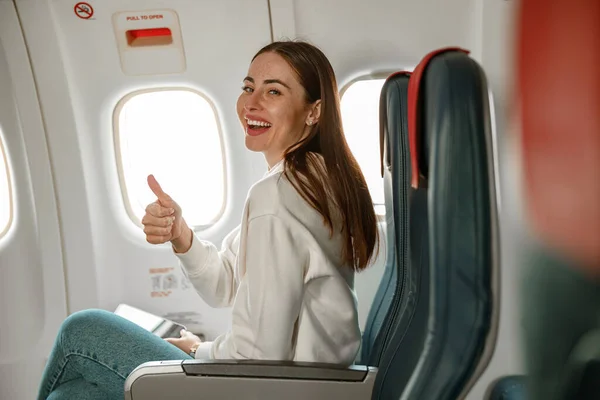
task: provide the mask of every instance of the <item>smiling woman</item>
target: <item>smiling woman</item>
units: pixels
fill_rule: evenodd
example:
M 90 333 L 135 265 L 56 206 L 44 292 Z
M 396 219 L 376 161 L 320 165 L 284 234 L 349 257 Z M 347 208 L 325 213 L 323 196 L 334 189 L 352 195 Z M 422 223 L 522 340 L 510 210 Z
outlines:
M 305 92 L 294 72 L 280 55 L 274 52 L 265 52 L 256 57 L 250 67 L 249 74 L 244 80 L 243 93 L 238 99 L 237 108 L 238 114 L 246 133 L 246 145 L 249 150 L 263 152 L 270 167 L 280 161 L 287 149 L 309 135 L 312 121 L 318 119 L 320 111 L 320 100 L 312 104 L 307 104 Z
M 198 239 L 184 219 L 181 206 L 164 190 L 153 176 L 148 176 L 148 184 L 157 199 L 147 206 L 142 222 L 147 241 L 154 244 L 171 243 L 184 272 L 206 303 L 214 307 L 232 307 L 231 328 L 211 342 L 203 342 L 191 333 L 182 331 L 181 338 L 160 342 L 129 322 L 100 311 L 89 310 L 71 315 L 62 326 L 40 389 L 40 398 L 62 391 L 77 399 L 82 391 L 101 390 L 113 398 L 123 397 L 123 379 L 138 365 L 148 361 L 183 358 L 288 360 L 339 364 L 345 366 L 352 364 L 360 347 L 361 335 L 358 322 L 357 303 L 353 288 L 355 271 L 364 269 L 374 254 L 377 242 L 376 218 L 366 182 L 346 142 L 341 123 L 339 97 L 333 69 L 324 54 L 314 46 L 301 42 L 275 42 L 265 47 L 253 58 L 237 104 L 237 112 L 243 128 L 247 149 L 264 154 L 269 170 L 248 192 L 242 223 L 225 238 L 220 252 L 213 243 Z M 97 358 L 76 360 L 76 354 L 97 354 Z M 73 375 L 82 377 L 77 384 L 67 381 Z M 132 342 L 145 351 L 132 352 Z
M 246 135 L 246 144 L 249 149 L 263 152 L 270 167 L 275 160 L 284 158 L 285 170 L 284 174 L 306 202 L 319 212 L 332 233 L 334 228 L 330 207 L 330 201 L 340 213 L 343 240 L 342 257 L 353 269 L 360 270 L 365 268 L 372 256 L 377 240 L 376 219 L 368 186 L 357 162 L 349 149 L 342 127 L 339 95 L 334 71 L 326 56 L 314 46 L 303 42 L 276 42 L 262 48 L 254 58 L 245 82 L 249 82 L 239 99 L 237 108 L 240 119 L 248 132 L 247 119 L 255 120 L 259 117 L 281 126 L 277 129 L 267 129 L 259 136 Z M 258 91 L 256 95 L 254 85 Z

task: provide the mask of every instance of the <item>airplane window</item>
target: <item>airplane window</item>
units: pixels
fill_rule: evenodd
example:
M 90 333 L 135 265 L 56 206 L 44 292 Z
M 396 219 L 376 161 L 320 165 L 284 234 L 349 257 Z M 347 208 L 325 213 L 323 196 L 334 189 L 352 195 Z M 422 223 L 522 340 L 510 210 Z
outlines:
M 0 136 L 0 239 L 7 232 L 10 226 L 12 218 L 12 201 L 9 172 L 7 159 L 3 144 L 1 134 Z
M 223 213 L 226 199 L 225 165 L 220 128 L 215 108 L 207 98 L 192 90 L 180 89 L 134 92 L 121 100 L 114 115 L 115 143 L 122 190 L 128 214 L 136 224 L 140 225 L 147 205 L 156 199 L 147 184 L 147 175 L 153 174 L 166 192 L 182 207 L 186 221 L 191 227 L 202 228 L 214 224 Z
M 352 152 L 360 166 L 367 182 L 377 215 L 385 215 L 385 206 L 383 182 L 380 170 L 379 127 L 379 104 L 380 92 L 386 79 L 364 79 L 352 83 L 344 92 L 341 99 L 341 111 L 344 130 L 347 142 Z

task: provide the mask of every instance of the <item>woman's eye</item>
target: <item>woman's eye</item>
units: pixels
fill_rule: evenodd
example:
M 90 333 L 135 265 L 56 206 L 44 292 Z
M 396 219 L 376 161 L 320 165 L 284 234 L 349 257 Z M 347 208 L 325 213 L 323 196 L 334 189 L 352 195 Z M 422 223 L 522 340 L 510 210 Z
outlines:
M 244 92 L 251 93 L 253 92 L 253 89 L 251 87 L 247 86 L 243 86 L 242 89 Z
M 269 89 L 269 94 L 278 95 L 282 94 L 281 93 L 281 92 L 275 89 L 271 89 L 270 91 Z

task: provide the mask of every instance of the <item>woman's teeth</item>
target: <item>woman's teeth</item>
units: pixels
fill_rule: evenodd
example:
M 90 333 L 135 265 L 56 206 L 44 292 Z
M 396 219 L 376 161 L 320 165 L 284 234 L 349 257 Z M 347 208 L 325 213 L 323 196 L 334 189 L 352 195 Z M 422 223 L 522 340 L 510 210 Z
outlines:
M 248 125 L 251 127 L 271 127 L 272 125 L 270 123 L 262 121 L 247 120 Z

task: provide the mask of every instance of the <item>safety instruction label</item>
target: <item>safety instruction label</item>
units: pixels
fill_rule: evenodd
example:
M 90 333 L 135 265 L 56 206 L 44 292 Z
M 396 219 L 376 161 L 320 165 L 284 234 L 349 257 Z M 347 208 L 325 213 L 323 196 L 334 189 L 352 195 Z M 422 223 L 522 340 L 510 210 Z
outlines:
M 151 288 L 151 297 L 167 297 L 177 290 L 186 290 L 191 289 L 191 284 L 187 278 L 178 271 L 176 273 L 174 267 L 165 267 L 161 268 L 150 268 L 149 272 Z
M 179 23 L 177 15 L 174 10 L 160 9 L 155 10 L 146 10 L 122 12 L 113 15 L 113 22 L 117 31 L 126 31 L 132 29 L 147 29 L 163 27 L 169 28 L 173 31 L 179 31 L 178 27 Z
M 134 21 L 149 20 L 153 20 L 164 19 L 164 15 L 162 14 L 142 14 L 138 15 L 132 15 L 126 16 L 126 21 Z

